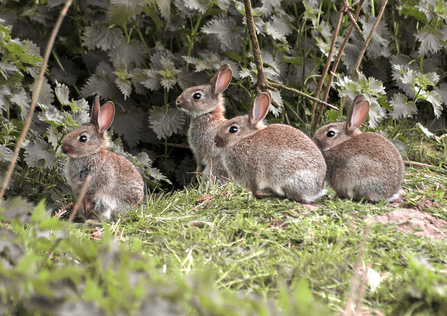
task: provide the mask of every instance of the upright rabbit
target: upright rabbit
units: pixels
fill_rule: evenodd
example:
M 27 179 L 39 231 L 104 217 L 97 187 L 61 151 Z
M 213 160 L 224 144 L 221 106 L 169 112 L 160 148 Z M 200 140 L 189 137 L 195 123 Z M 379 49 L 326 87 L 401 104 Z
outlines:
M 256 98 L 251 112 L 247 115 L 234 118 L 223 124 L 219 129 L 215 138 L 216 145 L 221 149 L 224 160 L 224 164 L 234 181 L 252 192 L 255 197 L 276 196 L 285 196 L 296 201 L 308 203 L 313 201 L 327 192 L 322 189 L 326 172 L 326 164 L 321 152 L 315 144 L 309 137 L 299 130 L 287 125 L 277 124 L 265 126 L 262 121 L 266 115 L 271 101 L 270 94 L 263 92 Z
M 81 189 L 88 174 L 92 177 L 82 204 L 80 215 L 85 219 L 94 219 L 98 217 L 109 220 L 118 214 L 125 213 L 131 205 L 137 205 L 143 200 L 144 192 L 144 183 L 142 177 L 133 164 L 122 156 L 107 150 L 108 142 L 106 131 L 110 126 L 114 117 L 115 110 L 113 102 L 107 102 L 100 107 L 99 98 L 96 98 L 89 125 L 79 127 L 66 135 L 62 147 L 63 152 L 69 156 L 66 174 L 76 196 L 79 196 Z
M 221 156 L 214 144 L 214 140 L 218 127 L 222 124 L 227 121 L 224 116 L 224 100 L 221 92 L 226 90 L 230 83 L 232 78 L 232 71 L 229 65 L 225 63 L 217 72 L 211 80 L 209 84 L 191 87 L 187 89 L 177 98 L 176 103 L 177 107 L 191 115 L 191 122 L 188 134 L 188 140 L 195 157 L 197 164 L 197 172 L 213 176 L 220 180 L 228 179 L 228 174 L 223 165 Z
M 327 173 L 326 180 L 339 197 L 345 197 L 360 200 L 364 198 L 369 201 L 377 202 L 387 197 L 391 201 L 398 198 L 401 191 L 401 185 L 404 179 L 404 164 L 400 153 L 392 143 L 380 134 L 369 132 L 362 133 L 359 129 L 369 114 L 369 103 L 363 95 L 358 95 L 355 99 L 346 122 L 331 123 L 320 128 L 316 133 L 313 139 L 325 156 L 327 165 Z

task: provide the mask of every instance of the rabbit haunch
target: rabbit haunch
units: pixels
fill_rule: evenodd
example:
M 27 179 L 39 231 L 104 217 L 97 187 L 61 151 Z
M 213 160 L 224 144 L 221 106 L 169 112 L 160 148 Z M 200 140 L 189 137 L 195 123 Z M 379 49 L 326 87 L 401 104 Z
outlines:
M 365 199 L 373 202 L 377 202 L 385 198 L 392 201 L 399 197 L 405 172 L 402 158 L 396 147 L 388 140 L 380 134 L 369 132 L 362 133 L 359 128 L 368 116 L 369 108 L 369 102 L 361 95 L 355 99 L 346 122 L 331 123 L 320 128 L 315 134 L 313 139 L 323 152 L 326 160 L 327 168 L 326 180 L 339 197 L 351 198 L 355 200 Z
M 215 176 L 218 180 L 224 180 L 228 178 L 228 174 L 223 165 L 222 158 L 214 144 L 214 138 L 220 125 L 227 121 L 224 116 L 224 100 L 222 93 L 226 90 L 232 79 L 232 70 L 228 64 L 222 66 L 211 80 L 209 84 L 191 87 L 187 89 L 177 98 L 176 103 L 177 107 L 191 115 L 191 121 L 188 133 L 188 141 L 197 163 L 197 172 Z
M 250 114 L 232 119 L 221 126 L 215 139 L 216 145 L 221 148 L 224 160 L 224 164 L 234 181 L 252 192 L 255 197 L 276 196 L 284 196 L 297 201 L 306 203 L 311 202 L 324 195 L 326 191 L 322 189 L 326 171 L 326 165 L 321 152 L 308 136 L 296 129 L 287 125 L 277 124 L 266 126 L 261 122 L 267 113 L 270 102 L 270 95 L 262 92 L 256 99 Z
M 141 175 L 130 161 L 122 156 L 107 150 L 108 140 L 106 133 L 113 120 L 114 114 L 114 106 L 112 102 L 107 102 L 101 108 L 97 97 L 92 112 L 91 121 L 89 125 L 79 127 L 68 134 L 64 139 L 62 147 L 63 152 L 69 157 L 66 169 L 66 176 L 73 189 L 74 193 L 78 198 L 87 176 L 91 174 L 91 180 L 84 199 L 82 202 L 80 215 L 85 219 L 94 219 L 98 217 L 109 220 L 119 214 L 124 214 L 133 205 L 137 205 L 142 201 L 144 194 L 144 183 Z

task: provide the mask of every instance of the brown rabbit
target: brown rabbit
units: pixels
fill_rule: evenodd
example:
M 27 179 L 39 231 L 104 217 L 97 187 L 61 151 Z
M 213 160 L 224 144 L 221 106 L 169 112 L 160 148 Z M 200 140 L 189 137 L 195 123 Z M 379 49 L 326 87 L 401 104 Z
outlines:
M 122 156 L 107 150 L 108 142 L 106 131 L 110 126 L 113 120 L 115 111 L 114 104 L 109 101 L 100 107 L 99 98 L 96 98 L 92 113 L 91 120 L 89 125 L 79 127 L 65 136 L 61 150 L 69 156 L 66 174 L 76 196 L 79 196 L 81 189 L 88 174 L 92 177 L 85 196 L 80 214 L 84 219 L 94 219 L 98 217 L 108 220 L 113 219 L 116 215 L 126 213 L 130 206 L 139 204 L 143 200 L 144 192 L 144 183 L 141 175 L 130 161 Z
M 385 198 L 391 201 L 396 200 L 402 191 L 401 187 L 405 173 L 403 160 L 397 148 L 387 139 L 380 134 L 369 132 L 362 133 L 359 128 L 368 116 L 369 110 L 369 103 L 363 95 L 359 95 L 355 99 L 346 122 L 331 123 L 320 128 L 316 133 L 313 139 L 318 146 L 323 152 L 327 165 L 327 173 L 326 180 L 339 197 L 351 198 L 355 200 L 365 199 L 372 202 L 377 202 Z
M 221 125 L 215 138 L 216 146 L 221 148 L 225 166 L 234 181 L 252 192 L 255 197 L 276 196 L 284 196 L 297 201 L 307 203 L 312 202 L 327 192 L 322 189 L 326 172 L 326 164 L 321 152 L 312 140 L 301 131 L 290 126 L 281 124 L 264 125 L 262 121 L 266 115 L 271 101 L 270 94 L 263 92 L 255 99 L 251 114 L 234 118 Z
M 232 78 L 232 70 L 228 64 L 224 64 L 217 72 L 211 80 L 209 84 L 191 87 L 187 89 L 177 98 L 176 103 L 177 107 L 191 115 L 191 122 L 188 134 L 188 140 L 195 157 L 197 165 L 197 173 L 203 173 L 209 176 L 213 176 L 222 181 L 228 180 L 228 174 L 222 163 L 222 159 L 217 149 L 214 144 L 214 140 L 218 127 L 223 123 L 227 121 L 224 116 L 224 99 L 221 93 L 226 90 L 230 83 Z

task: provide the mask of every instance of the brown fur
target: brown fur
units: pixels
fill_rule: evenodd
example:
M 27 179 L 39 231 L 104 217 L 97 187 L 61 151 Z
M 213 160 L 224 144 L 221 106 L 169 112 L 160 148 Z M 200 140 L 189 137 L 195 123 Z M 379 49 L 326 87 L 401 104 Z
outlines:
M 194 154 L 197 165 L 197 172 L 213 176 L 222 181 L 228 179 L 228 174 L 222 163 L 222 159 L 214 145 L 214 140 L 218 127 L 223 123 L 227 121 L 224 116 L 224 100 L 222 94 L 231 82 L 232 70 L 228 64 L 222 66 L 211 80 L 209 84 L 205 85 L 191 87 L 185 90 L 177 99 L 176 103 L 178 108 L 186 112 L 191 115 L 191 122 L 188 134 L 188 140 L 190 147 Z M 196 100 L 193 96 L 199 92 L 201 98 Z
M 251 114 L 234 118 L 221 126 L 215 139 L 216 145 L 222 149 L 225 165 L 232 178 L 243 187 L 251 191 L 255 197 L 263 197 L 271 195 L 278 196 L 284 196 L 300 202 L 312 202 L 326 192 L 322 188 L 326 171 L 325 161 L 320 151 L 310 138 L 302 132 L 288 125 L 274 124 L 266 126 L 261 122 L 267 113 L 270 102 L 270 95 L 262 92 L 256 99 Z M 230 132 L 236 127 L 237 132 Z
M 108 102 L 100 107 L 98 98 L 96 98 L 90 124 L 75 129 L 64 138 L 62 149 L 69 157 L 66 171 L 66 175 L 76 196 L 78 197 L 88 173 L 92 176 L 87 192 L 82 204 L 81 216 L 85 219 L 94 219 L 98 217 L 109 220 L 117 215 L 126 213 L 130 206 L 139 204 L 142 200 L 144 195 L 144 183 L 142 177 L 133 164 L 122 156 L 107 150 L 108 140 L 106 132 L 112 122 L 114 114 L 114 106 L 112 102 Z M 79 141 L 82 135 L 88 139 L 84 142 Z
M 368 132 L 362 133 L 359 129 L 368 115 L 369 103 L 361 94 L 355 99 L 347 121 L 325 125 L 317 131 L 313 139 L 322 151 L 326 159 L 327 169 L 326 181 L 335 191 L 338 196 L 358 200 L 365 199 L 372 202 L 378 202 L 386 197 L 391 201 L 399 197 L 405 173 L 403 160 L 397 148 L 388 140 L 379 134 Z M 330 137 L 330 132 L 335 135 Z

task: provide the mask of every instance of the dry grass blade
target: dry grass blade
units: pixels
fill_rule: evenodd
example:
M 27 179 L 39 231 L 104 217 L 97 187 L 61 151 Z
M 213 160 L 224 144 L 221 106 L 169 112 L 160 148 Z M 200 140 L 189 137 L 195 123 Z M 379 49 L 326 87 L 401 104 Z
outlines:
M 69 226 L 72 222 L 80 206 L 84 199 L 86 192 L 91 180 L 91 176 L 89 173 L 86 178 L 77 201 L 73 208 L 73 210 L 70 216 L 64 229 L 64 235 L 68 230 Z M 46 261 L 52 254 L 54 250 L 61 240 L 61 238 L 58 238 L 52 246 L 48 252 L 47 255 L 41 263 L 39 267 L 39 271 L 42 268 Z
M 361 275 L 360 268 L 369 235 L 371 228 L 372 224 L 372 220 L 367 222 L 364 232 L 362 241 L 359 246 L 358 254 L 356 262 L 353 271 L 353 273 L 350 279 L 350 289 L 345 307 L 344 315 L 347 316 L 356 315 L 356 310 L 360 310 L 361 306 L 354 307 L 355 293 L 360 291 L 361 285 L 358 280 L 361 279 Z M 360 296 L 360 292 L 357 297 L 357 304 L 361 304 L 363 297 Z M 364 292 L 363 290 L 362 296 L 363 296 Z

